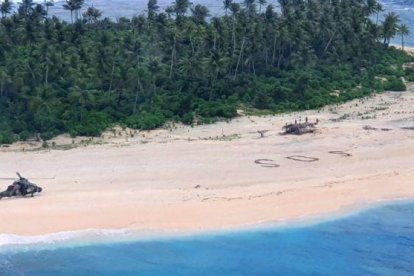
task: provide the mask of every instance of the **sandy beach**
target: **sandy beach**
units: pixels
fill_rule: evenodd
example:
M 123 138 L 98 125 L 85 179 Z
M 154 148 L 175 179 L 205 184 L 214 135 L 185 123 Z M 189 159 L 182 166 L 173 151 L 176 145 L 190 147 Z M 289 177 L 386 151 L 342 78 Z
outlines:
M 325 215 L 340 210 L 380 201 L 414 197 L 414 88 L 411 84 L 407 93 L 388 92 L 362 100 L 357 100 L 338 106 L 329 106 L 319 110 L 271 116 L 241 116 L 231 121 L 194 127 L 178 126 L 147 132 L 137 132 L 119 129 L 107 132 L 104 137 L 96 139 L 59 137 L 49 144 L 56 147 L 38 151 L 39 143 L 19 143 L 0 149 L 0 177 L 12 177 L 17 170 L 44 188 L 44 192 L 32 198 L 4 199 L 0 201 L 0 234 L 35 235 L 88 229 L 205 230 L 247 226 L 261 223 Z M 280 135 L 283 124 L 306 117 L 313 122 L 317 117 L 320 121 L 317 133 L 299 136 Z M 1 180 L 0 185 L 4 190 L 10 181 Z M 261 139 L 258 130 L 269 130 Z M 41 180 L 34 178 L 51 178 Z
M 404 49 L 402 49 L 402 45 L 398 44 L 391 44 L 391 46 L 393 46 L 398 49 L 403 50 L 407 53 L 411 55 L 414 55 L 414 47 L 410 46 L 404 46 Z

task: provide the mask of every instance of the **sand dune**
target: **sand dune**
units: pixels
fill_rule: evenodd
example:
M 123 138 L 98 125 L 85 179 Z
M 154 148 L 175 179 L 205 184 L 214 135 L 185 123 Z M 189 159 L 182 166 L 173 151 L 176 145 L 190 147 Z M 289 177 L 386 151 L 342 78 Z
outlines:
M 29 177 L 55 177 L 51 179 L 33 181 L 44 187 L 44 193 L 34 198 L 4 199 L 0 201 L 0 234 L 9 233 L 23 235 L 33 235 L 94 228 L 103 229 L 205 230 L 244 226 L 253 224 L 328 214 L 344 208 L 351 208 L 363 204 L 385 200 L 414 197 L 414 91 L 411 87 L 409 92 L 400 93 L 388 92 L 368 99 L 352 101 L 343 105 L 326 107 L 322 110 L 263 117 L 240 117 L 228 123 L 224 122 L 191 128 L 181 126 L 149 132 L 134 132 L 118 129 L 108 133 L 102 138 L 90 141 L 86 138 L 59 137 L 53 143 L 60 149 L 34 150 L 39 144 L 19 143 L 7 148 L 0 149 L 0 177 L 10 177 L 16 170 Z M 305 117 L 321 120 L 317 134 L 299 136 L 282 136 L 278 134 L 286 122 Z M 269 130 L 264 138 L 260 138 L 257 130 Z M 8 182 L 0 181 L 0 186 L 5 189 Z M 70 150 L 61 150 L 73 146 L 78 146 Z

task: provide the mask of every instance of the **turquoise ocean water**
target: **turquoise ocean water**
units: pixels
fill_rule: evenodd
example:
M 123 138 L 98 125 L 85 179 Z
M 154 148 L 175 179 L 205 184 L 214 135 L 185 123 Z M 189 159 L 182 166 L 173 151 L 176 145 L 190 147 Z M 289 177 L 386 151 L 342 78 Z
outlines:
M 69 246 L 47 245 L 37 249 L 27 246 L 20 248 L 8 249 L 4 247 L 0 249 L 0 275 L 177 275 L 414 275 L 414 201 L 388 205 L 365 211 L 351 216 L 313 225 L 230 232 L 181 238 L 122 242 L 106 242 L 101 244 Z

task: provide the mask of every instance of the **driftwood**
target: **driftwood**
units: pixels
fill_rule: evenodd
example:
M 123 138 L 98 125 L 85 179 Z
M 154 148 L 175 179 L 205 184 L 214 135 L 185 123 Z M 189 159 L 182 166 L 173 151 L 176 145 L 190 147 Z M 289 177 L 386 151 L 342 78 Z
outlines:
M 308 122 L 308 118 L 305 119 L 307 120 L 303 123 L 297 123 L 297 121 L 294 122 L 296 123 L 291 124 L 287 124 L 287 122 L 283 128 L 285 134 L 301 135 L 304 134 L 309 133 L 313 133 L 316 131 L 316 127 L 319 122 L 318 118 L 315 123 L 312 123 Z

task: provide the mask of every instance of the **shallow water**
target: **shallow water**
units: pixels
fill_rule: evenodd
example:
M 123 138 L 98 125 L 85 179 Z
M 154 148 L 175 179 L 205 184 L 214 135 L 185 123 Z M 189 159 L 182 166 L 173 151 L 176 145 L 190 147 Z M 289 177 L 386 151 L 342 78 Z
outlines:
M 148 0 L 85 0 L 85 9 L 90 6 L 93 6 L 103 11 L 103 16 L 108 17 L 112 19 L 117 19 L 121 17 L 132 17 L 132 16 L 146 13 L 147 6 Z M 194 4 L 200 4 L 204 5 L 208 7 L 212 16 L 222 14 L 223 12 L 223 0 L 195 0 L 191 1 Z M 51 13 L 70 21 L 70 15 L 68 11 L 63 10 L 62 5 L 63 1 L 55 1 L 55 6 L 51 8 Z M 175 0 L 158 0 L 158 4 L 160 8 L 160 12 L 165 10 L 166 7 L 171 5 Z M 276 5 L 278 0 L 268 0 L 268 4 L 269 3 Z M 240 0 L 235 2 L 241 2 Z M 42 2 L 42 0 L 37 1 Z
M 94 274 L 117 275 L 281 275 L 313 274 L 324 275 L 414 275 L 414 202 L 389 205 L 373 209 L 344 218 L 314 225 L 297 227 L 243 231 L 210 235 L 144 241 L 109 243 L 79 246 L 67 246 L 60 248 L 55 245 L 36 249 L 27 246 L 23 249 L 4 250 L 0 251 L 0 275 L 89 275 Z

